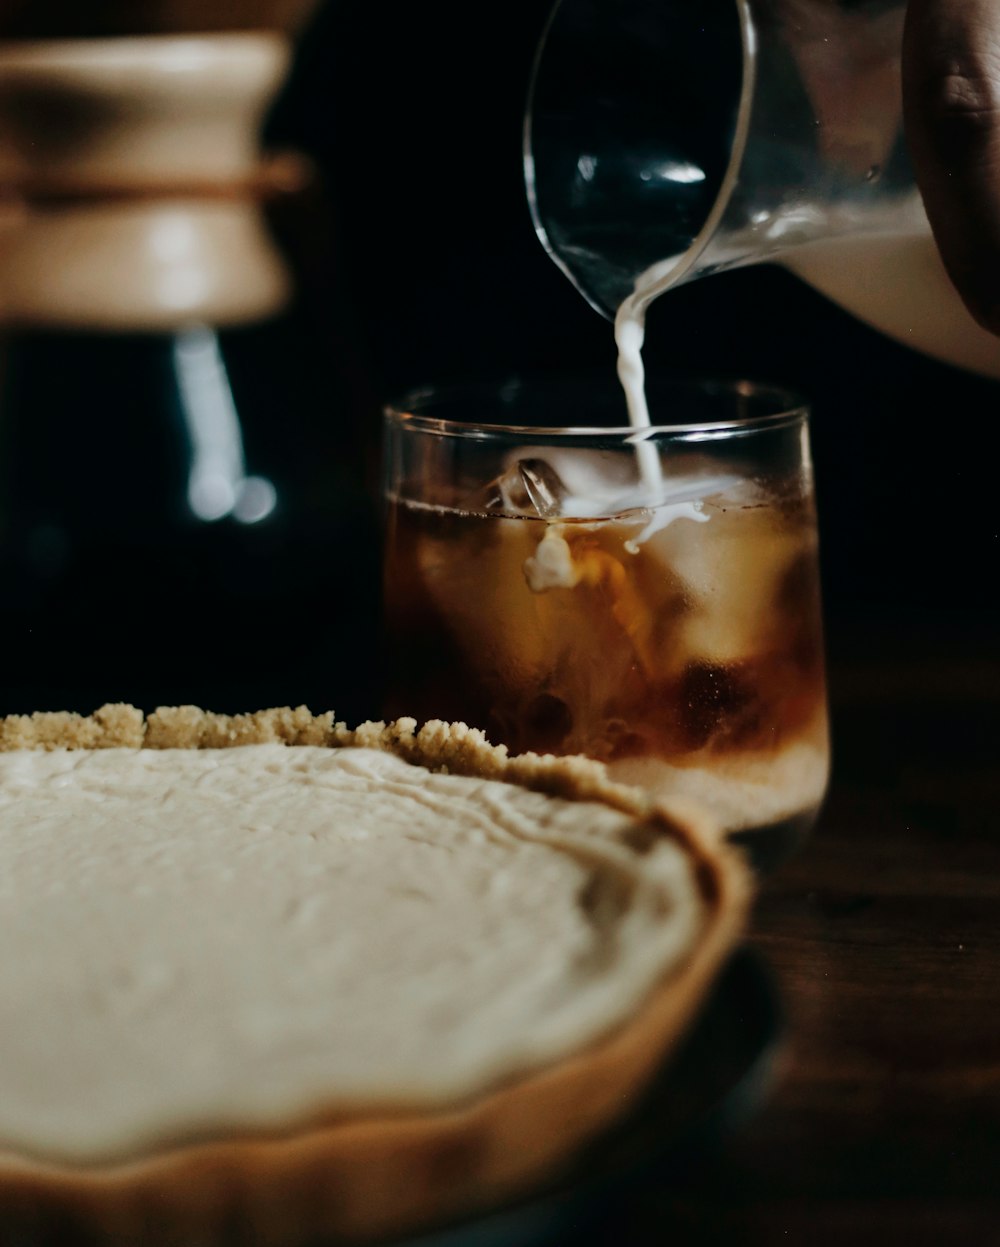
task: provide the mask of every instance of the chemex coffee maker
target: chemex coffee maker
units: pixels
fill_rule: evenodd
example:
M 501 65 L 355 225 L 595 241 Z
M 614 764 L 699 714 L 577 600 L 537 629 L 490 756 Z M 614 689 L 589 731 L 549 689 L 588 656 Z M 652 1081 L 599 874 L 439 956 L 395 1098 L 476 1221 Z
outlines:
M 216 332 L 225 327 L 262 321 L 278 312 L 291 297 L 291 276 L 270 235 L 263 208 L 269 198 L 295 190 L 309 174 L 305 162 L 291 153 L 271 157 L 261 152 L 261 122 L 290 69 L 294 37 L 315 1 L 123 3 L 30 3 L 7 0 L 0 7 L 0 331 L 42 330 L 112 335 L 168 335 L 190 450 L 186 503 L 194 518 L 210 522 L 230 515 L 250 523 L 265 518 L 277 503 L 273 482 L 247 471 L 238 416 L 226 389 Z
M 326 325 L 307 321 L 298 287 L 303 257 L 286 262 L 302 203 L 311 229 L 328 216 L 309 160 L 294 151 L 267 151 L 265 129 L 318 0 L 0 0 L 0 593 L 4 633 L 24 659 L 5 686 L 4 711 L 51 704 L 85 710 L 108 696 L 149 704 L 177 696 L 238 708 L 249 701 L 330 698 L 332 661 L 304 646 L 266 664 L 258 659 L 263 637 L 273 636 L 292 603 L 319 620 L 336 592 L 350 591 L 361 604 L 366 587 L 355 583 L 373 542 L 348 449 L 346 399 L 335 388 L 339 356 Z M 316 571 L 334 548 L 342 549 L 338 585 Z

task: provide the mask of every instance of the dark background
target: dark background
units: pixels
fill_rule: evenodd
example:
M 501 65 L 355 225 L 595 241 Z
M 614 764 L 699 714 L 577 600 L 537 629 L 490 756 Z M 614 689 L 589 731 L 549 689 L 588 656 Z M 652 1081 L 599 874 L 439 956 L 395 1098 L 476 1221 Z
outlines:
M 113 453 L 95 452 L 124 391 L 134 396 L 150 379 L 147 363 L 105 361 L 93 342 L 36 367 L 33 407 L 25 417 L 8 395 L 0 420 L 6 515 L 0 510 L 3 636 L 7 666 L 1 712 L 65 706 L 84 711 L 105 700 L 130 700 L 144 706 L 189 700 L 228 710 L 301 701 L 355 718 L 377 715 L 380 668 L 378 641 L 378 448 L 380 402 L 416 385 L 537 370 L 614 369 L 613 331 L 557 270 L 533 234 L 521 178 L 521 120 L 530 64 L 548 6 L 541 0 L 513 0 L 497 9 L 433 0 L 417 5 L 394 0 L 330 0 L 302 34 L 296 68 L 268 124 L 268 142 L 308 152 L 317 166 L 317 184 L 303 202 L 275 206 L 273 220 L 298 275 L 299 303 L 279 322 L 223 335 L 253 471 L 265 470 L 281 484 L 284 506 L 275 523 L 256 532 L 154 530 L 157 496 L 170 492 L 169 457 L 155 438 L 130 449 L 118 435 Z M 795 387 L 811 401 L 829 646 L 834 661 L 888 640 L 920 655 L 930 639 L 992 650 L 996 629 L 997 504 L 992 449 L 999 385 L 946 368 L 878 336 L 777 267 L 760 267 L 696 282 L 661 299 L 649 313 L 646 367 L 686 374 L 738 376 Z M 22 515 L 58 478 L 60 499 L 77 490 L 79 507 L 55 525 Z M 117 516 L 86 532 L 92 499 L 117 499 Z

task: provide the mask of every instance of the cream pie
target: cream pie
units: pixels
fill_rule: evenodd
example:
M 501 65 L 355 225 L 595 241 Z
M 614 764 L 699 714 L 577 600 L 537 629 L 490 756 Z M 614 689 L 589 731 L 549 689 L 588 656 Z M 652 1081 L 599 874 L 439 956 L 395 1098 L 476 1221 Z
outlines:
M 627 1110 L 683 1030 L 740 932 L 748 891 L 742 868 L 700 810 L 660 803 L 608 782 L 602 767 L 580 759 L 512 758 L 463 725 L 366 724 L 354 730 L 300 708 L 229 717 L 180 706 L 145 716 L 130 707 L 109 706 L 88 717 L 46 714 L 0 720 L 0 1232 L 77 1231 L 89 1242 L 160 1244 L 245 1242 L 283 1247 L 327 1236 L 366 1241 L 471 1214 L 528 1190 L 559 1172 L 585 1144 Z

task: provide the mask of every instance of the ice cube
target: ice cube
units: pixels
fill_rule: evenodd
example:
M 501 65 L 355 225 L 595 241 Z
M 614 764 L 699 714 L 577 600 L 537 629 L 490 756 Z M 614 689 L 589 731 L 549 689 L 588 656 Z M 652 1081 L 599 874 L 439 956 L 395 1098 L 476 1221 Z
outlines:
M 525 492 L 530 503 L 537 514 L 544 518 L 554 518 L 560 515 L 566 494 L 566 490 L 555 469 L 542 459 L 527 459 L 518 461 L 516 466 Z
M 526 458 L 518 460 L 502 474 L 467 499 L 466 504 L 471 510 L 497 512 L 515 516 L 536 516 L 547 520 L 560 516 L 566 491 L 558 474 L 546 461 L 536 458 Z
M 684 650 L 691 656 L 716 665 L 732 664 L 772 647 L 786 620 L 775 605 L 782 582 L 789 569 L 808 547 L 810 533 L 788 523 L 775 503 L 747 486 L 706 501 L 702 525 L 675 524 L 652 535 L 643 548 L 670 568 L 683 584 L 690 605 L 684 621 Z

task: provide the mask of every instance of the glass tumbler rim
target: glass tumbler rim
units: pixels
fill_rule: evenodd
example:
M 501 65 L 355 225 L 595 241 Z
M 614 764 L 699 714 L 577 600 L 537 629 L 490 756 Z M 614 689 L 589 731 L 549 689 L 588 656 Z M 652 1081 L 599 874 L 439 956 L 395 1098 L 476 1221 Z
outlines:
M 543 426 L 480 420 L 465 420 L 430 414 L 433 409 L 498 398 L 516 410 L 518 397 L 548 391 L 556 395 L 580 388 L 584 396 L 594 389 L 622 394 L 617 382 L 603 374 L 595 376 L 556 373 L 518 375 L 501 380 L 476 380 L 418 386 L 382 404 L 383 418 L 388 426 L 416 433 L 487 442 L 529 437 L 583 442 L 613 439 L 622 442 L 672 437 L 721 438 L 774 430 L 806 422 L 810 415 L 809 401 L 790 387 L 740 378 L 648 376 L 647 385 L 685 395 L 716 395 L 724 399 L 754 401 L 765 404 L 765 410 L 752 414 L 666 423 L 658 422 L 642 429 L 628 424 Z

